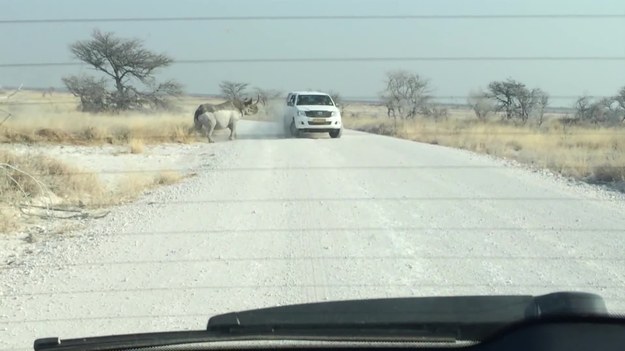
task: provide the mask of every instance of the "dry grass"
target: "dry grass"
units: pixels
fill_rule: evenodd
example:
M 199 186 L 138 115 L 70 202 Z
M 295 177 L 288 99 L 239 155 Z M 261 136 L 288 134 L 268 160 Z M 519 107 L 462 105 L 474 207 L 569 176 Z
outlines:
M 452 118 L 442 121 L 422 120 L 398 122 L 397 129 L 389 118 L 366 117 L 344 117 L 345 127 L 374 133 L 395 136 L 410 140 L 459 148 L 511 159 L 542 168 L 546 168 L 576 179 L 594 182 L 606 182 L 625 181 L 625 128 L 613 128 L 590 126 L 565 127 L 556 120 L 552 120 L 540 127 L 516 125 L 497 121 L 479 122 L 469 118 Z
M 0 126 L 0 143 L 51 143 L 89 145 L 110 144 L 127 145 L 130 153 L 137 154 L 143 153 L 147 145 L 164 142 L 189 143 L 196 138 L 192 120 L 193 112 L 200 103 L 209 102 L 202 99 L 188 98 L 180 104 L 186 108 L 180 113 L 163 113 L 150 115 L 135 113 L 111 115 L 102 114 L 94 115 L 76 111 L 77 100 L 69 94 L 59 93 L 44 97 L 38 92 L 22 91 L 9 102 L 2 105 L 2 109 L 10 112 L 14 116 Z M 27 220 L 19 211 L 20 204 L 28 203 L 91 208 L 111 206 L 135 199 L 149 189 L 178 182 L 186 176 L 175 172 L 164 172 L 153 174 L 137 174 L 130 176 L 108 189 L 100 181 L 97 174 L 83 171 L 52 158 L 40 155 L 19 154 L 0 150 L 0 228 L 0 232 L 9 232 L 23 227 Z
M 64 204 L 90 206 L 95 207 L 100 205 L 106 197 L 106 193 L 100 183 L 96 174 L 82 171 L 51 158 L 39 155 L 20 155 L 0 150 L 0 207 L 2 211 L 0 218 L 0 232 L 7 232 L 16 228 L 20 225 L 18 205 L 28 203 L 53 205 Z
M 172 115 L 143 115 L 137 114 L 115 115 L 102 115 L 94 116 L 77 112 L 57 115 L 49 115 L 45 118 L 37 117 L 14 117 L 5 124 L 0 131 L 0 142 L 7 143 L 16 143 L 25 142 L 29 143 L 42 142 L 87 145 L 116 144 L 126 144 L 134 139 L 141 140 L 147 144 L 152 144 L 165 142 L 188 143 L 194 139 L 192 127 L 192 117 Z
M 107 114 L 90 114 L 77 111 L 78 101 L 71 95 L 57 92 L 52 98 L 48 97 L 43 98 L 40 93 L 32 92 L 22 92 L 10 103 L 3 105 L 3 109 L 7 110 L 14 115 L 0 127 L 0 142 L 7 143 L 34 143 L 39 142 L 86 145 L 115 144 L 127 144 L 133 139 L 140 139 L 146 144 L 152 144 L 164 142 L 189 143 L 195 139 L 192 116 L 195 109 L 202 100 L 191 98 L 180 101 L 178 105 L 183 108 L 181 113 L 169 113 L 165 112 L 150 114 L 133 113 Z
M 133 154 L 138 154 L 143 153 L 145 149 L 145 145 L 142 139 L 131 139 L 129 143 L 129 152 Z
M 56 93 L 52 96 L 42 97 L 41 92 L 23 91 L 14 98 L 10 104 L 5 104 L 2 108 L 12 113 L 13 117 L 0 126 L 0 143 L 47 143 L 89 145 L 113 144 L 118 145 L 128 145 L 135 140 L 141 140 L 147 145 L 166 142 L 183 143 L 190 143 L 196 140 L 204 140 L 193 128 L 193 113 L 200 103 L 219 103 L 224 100 L 206 98 L 186 97 L 179 100 L 176 107 L 182 112 L 178 113 L 162 113 L 144 114 L 131 112 L 116 114 L 90 114 L 77 111 L 79 101 L 68 93 Z M 281 116 L 282 100 L 278 103 L 274 102 L 260 109 L 259 113 L 250 116 L 244 115 L 244 119 L 267 121 L 272 121 Z
M 121 181 L 114 188 L 106 189 L 99 180 L 97 174 L 83 171 L 52 158 L 40 155 L 18 154 L 6 151 L 0 149 L 0 233 L 7 233 L 23 227 L 31 218 L 22 216 L 18 206 L 26 204 L 54 206 L 67 206 L 75 208 L 83 208 L 87 210 L 106 207 L 134 200 L 147 190 L 159 186 L 173 184 L 182 180 L 185 176 L 179 172 L 167 171 L 151 174 L 134 173 Z
M 18 228 L 19 219 L 18 215 L 18 211 L 12 206 L 7 205 L 3 202 L 0 202 L 0 233 L 7 233 L 12 231 Z
M 159 186 L 175 184 L 185 178 L 185 175 L 175 171 L 161 171 L 163 172 L 152 174 L 131 174 L 122 179 L 117 185 L 117 187 L 112 195 L 109 204 L 114 204 L 126 202 L 134 200 L 148 190 Z
M 0 181 L 0 197 L 4 200 L 17 200 L 25 196 L 30 199 L 49 195 L 48 191 L 65 201 L 81 201 L 85 203 L 98 202 L 101 198 L 103 191 L 96 174 L 82 171 L 52 158 L 40 155 L 18 155 L 5 151 L 0 150 L 0 164 L 10 165 L 18 170 L 7 167 L 2 167 Z
M 154 183 L 157 185 L 168 185 L 176 183 L 183 179 L 183 175 L 181 173 L 174 171 L 164 171 L 158 174 L 157 174 L 155 178 L 154 179 Z
M 121 203 L 131 201 L 135 199 L 143 193 L 147 189 L 151 188 L 154 183 L 152 176 L 139 173 L 128 175 L 118 182 L 117 186 L 114 192 L 117 195 L 109 202 L 110 204 L 117 203 Z

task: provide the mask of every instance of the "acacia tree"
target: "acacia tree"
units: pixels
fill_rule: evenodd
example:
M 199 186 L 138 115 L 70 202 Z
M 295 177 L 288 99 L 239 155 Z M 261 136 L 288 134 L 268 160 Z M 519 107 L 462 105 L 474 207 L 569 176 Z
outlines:
M 430 94 L 431 90 L 429 81 L 419 75 L 405 71 L 395 71 L 387 73 L 386 88 L 382 94 L 382 98 L 388 110 L 389 118 L 391 115 L 391 111 L 395 119 L 398 114 L 400 118 L 413 118 L 419 113 L 427 113 L 431 98 Z
M 145 48 L 143 42 L 137 39 L 127 39 L 116 37 L 113 33 L 94 30 L 91 40 L 78 41 L 70 45 L 70 51 L 76 58 L 90 65 L 97 71 L 104 74 L 109 80 L 97 80 L 93 77 L 83 76 L 75 76 L 65 77 L 63 81 L 69 90 L 81 99 L 83 109 L 100 111 L 109 110 L 117 110 L 140 109 L 147 106 L 160 108 L 169 106 L 167 98 L 182 95 L 182 88 L 180 84 L 172 80 L 161 83 L 157 83 L 154 76 L 157 70 L 171 65 L 173 59 L 163 54 L 157 54 Z M 85 92 L 91 92 L 108 86 L 111 80 L 115 89 L 111 91 L 106 90 L 105 99 L 98 95 L 96 100 L 90 100 L 91 94 L 81 95 Z M 136 88 L 137 83 L 143 85 L 143 89 Z
M 488 96 L 495 101 L 495 109 L 499 112 L 504 112 L 504 117 L 509 120 L 516 117 L 525 123 L 534 112 L 539 109 L 541 121 L 549 101 L 548 95 L 543 91 L 539 89 L 528 89 L 525 84 L 508 78 L 506 81 L 494 81 L 489 84 L 488 89 L 489 91 Z
M 515 117 L 518 106 L 517 100 L 516 98 L 518 93 L 524 89 L 526 89 L 524 84 L 515 81 L 511 79 L 504 81 L 494 81 L 490 83 L 488 87 L 489 91 L 489 97 L 495 100 L 495 105 L 496 111 L 501 112 L 503 111 L 506 119 L 511 119 Z
M 249 85 L 249 83 L 238 82 L 226 81 L 222 81 L 219 85 L 221 92 L 222 97 L 229 100 L 242 100 L 245 94 L 245 92 Z

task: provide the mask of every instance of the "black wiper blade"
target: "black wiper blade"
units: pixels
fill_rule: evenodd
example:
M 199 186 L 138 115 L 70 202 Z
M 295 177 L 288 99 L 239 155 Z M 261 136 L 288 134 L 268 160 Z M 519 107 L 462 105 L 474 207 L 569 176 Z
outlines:
M 561 316 L 606 315 L 607 311 L 604 301 L 599 295 L 580 292 L 559 292 L 545 295 L 457 296 L 375 299 L 337 301 L 294 305 L 251 310 L 217 315 L 209 319 L 207 329 L 213 331 L 226 331 L 230 333 L 245 333 L 251 331 L 270 330 L 275 333 L 302 330 L 324 332 L 329 329 L 348 331 L 363 328 L 377 331 L 380 336 L 388 331 L 408 329 L 432 337 L 454 337 L 460 340 L 481 340 L 501 328 L 518 321 L 551 316 Z
M 197 343 L 210 341 L 206 331 L 200 331 L 161 332 L 153 333 L 143 333 L 103 336 L 72 339 L 46 338 L 41 338 L 34 341 L 34 350 L 39 351 L 46 351 L 50 350 L 61 351 L 95 351 L 126 350 L 159 346 L 178 345 L 193 343 Z
M 546 317 L 571 316 L 606 316 L 607 311 L 604 301 L 599 295 L 577 292 L 562 292 L 538 296 L 458 296 L 374 299 L 337 301 L 274 307 L 222 314 L 209 318 L 207 330 L 117 335 L 72 339 L 42 338 L 35 341 L 34 347 L 36 351 L 118 350 L 182 344 L 245 340 L 334 340 L 367 341 L 376 340 L 446 342 L 463 341 L 479 341 L 516 322 Z

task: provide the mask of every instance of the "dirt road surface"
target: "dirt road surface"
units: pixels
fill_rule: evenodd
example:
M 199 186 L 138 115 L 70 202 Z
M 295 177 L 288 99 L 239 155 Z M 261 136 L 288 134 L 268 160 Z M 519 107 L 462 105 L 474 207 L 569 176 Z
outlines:
M 90 221 L 88 230 L 33 244 L 32 254 L 21 261 L 1 266 L 0 350 L 30 350 L 35 338 L 57 336 L 62 338 L 152 331 L 202 329 L 211 315 L 237 310 L 316 301 L 378 297 L 472 294 L 534 294 L 566 290 L 583 290 L 602 294 L 612 311 L 625 312 L 625 222 L 623 197 L 590 186 L 569 183 L 556 177 L 463 151 L 349 131 L 340 139 L 318 138 L 287 139 L 275 137 L 270 126 L 246 121 L 240 126 L 240 139 L 230 143 L 223 136 L 217 143 L 197 148 L 205 160 L 197 168 L 197 176 L 150 193 L 133 204 L 117 207 L 107 218 Z

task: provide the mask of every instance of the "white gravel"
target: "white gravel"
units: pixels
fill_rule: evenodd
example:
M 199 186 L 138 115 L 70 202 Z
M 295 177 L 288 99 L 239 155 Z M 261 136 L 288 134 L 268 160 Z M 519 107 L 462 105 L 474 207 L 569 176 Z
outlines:
M 534 294 L 566 290 L 582 290 L 603 294 L 611 311 L 625 312 L 625 221 L 623 196 L 591 186 L 575 184 L 544 172 L 530 171 L 517 165 L 464 151 L 348 131 L 341 139 L 318 138 L 284 139 L 251 135 L 262 124 L 244 121 L 238 141 L 191 145 L 202 161 L 189 155 L 189 166 L 199 174 L 181 183 L 156 190 L 136 202 L 116 208 L 107 218 L 87 222 L 87 229 L 52 240 L 44 240 L 28 245 L 34 253 L 3 267 L 0 309 L 0 350 L 31 349 L 34 338 L 56 336 L 63 338 L 121 333 L 204 328 L 210 315 L 228 311 L 305 302 L 351 298 L 502 293 Z M 266 135 L 272 128 L 259 131 Z

